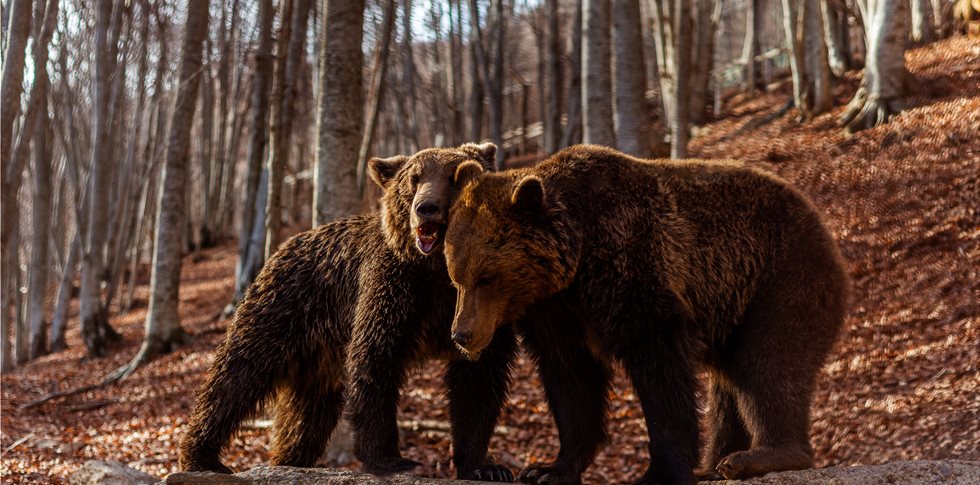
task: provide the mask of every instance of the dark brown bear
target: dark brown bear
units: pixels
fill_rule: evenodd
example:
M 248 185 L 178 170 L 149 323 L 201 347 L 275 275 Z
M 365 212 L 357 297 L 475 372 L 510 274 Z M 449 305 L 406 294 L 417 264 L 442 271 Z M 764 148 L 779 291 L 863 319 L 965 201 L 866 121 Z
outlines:
M 536 356 L 561 439 L 560 454 L 552 465 L 524 470 L 519 477 L 529 483 L 578 483 L 601 441 L 608 379 L 605 361 L 618 361 L 623 365 L 640 400 L 647 422 L 651 463 L 640 483 L 693 483 L 699 448 L 696 369 L 700 366 L 710 375 L 710 440 L 701 465 L 730 479 L 812 466 L 812 450 L 808 439 L 809 409 L 816 376 L 839 333 L 845 313 L 848 281 L 836 244 L 808 199 L 776 177 L 732 163 L 697 161 L 642 161 L 604 147 L 578 146 L 564 150 L 532 169 L 485 175 L 477 164 L 461 165 L 457 182 L 469 181 L 451 210 L 445 250 L 449 273 L 459 292 L 453 334 L 458 346 L 472 357 L 478 356 L 508 322 L 526 316 L 518 325 L 528 349 Z M 565 305 L 585 323 L 539 319 L 542 306 Z
M 487 460 L 487 446 L 505 396 L 515 343 L 512 333 L 496 336 L 486 361 L 472 362 L 458 357 L 449 336 L 456 293 L 448 278 L 444 258 L 439 254 L 450 202 L 459 192 L 452 182 L 457 167 L 466 160 L 492 167 L 496 146 L 467 144 L 455 149 L 428 149 L 410 157 L 371 160 L 371 177 L 384 188 L 380 213 L 341 220 L 298 234 L 285 243 L 266 264 L 238 308 L 201 391 L 180 451 L 180 467 L 185 470 L 230 471 L 219 460 L 221 451 L 240 424 L 274 396 L 278 396 L 271 461 L 275 465 L 312 466 L 319 457 L 345 406 L 355 434 L 355 452 L 367 470 L 382 473 L 408 469 L 418 464 L 399 456 L 396 414 L 399 390 L 408 368 L 427 358 L 450 358 L 446 378 L 458 477 L 510 481 L 511 472 Z

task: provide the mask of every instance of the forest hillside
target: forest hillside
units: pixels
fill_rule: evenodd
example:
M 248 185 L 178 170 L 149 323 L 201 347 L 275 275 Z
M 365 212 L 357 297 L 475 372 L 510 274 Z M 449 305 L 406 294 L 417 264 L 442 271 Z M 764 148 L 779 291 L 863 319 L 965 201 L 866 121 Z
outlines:
M 846 135 L 836 122 L 859 82 L 859 71 L 850 71 L 833 91 L 837 108 L 800 124 L 796 110 L 785 109 L 793 91 L 788 81 L 774 83 L 761 95 L 738 94 L 725 99 L 717 119 L 694 131 L 689 155 L 706 158 L 734 158 L 785 177 L 813 199 L 839 241 L 854 283 L 853 302 L 842 338 L 821 374 L 815 399 L 811 433 L 818 466 L 872 464 L 909 459 L 980 459 L 980 229 L 980 44 L 974 39 L 956 37 L 906 51 L 906 64 L 920 87 L 901 114 L 885 125 Z M 180 312 L 182 326 L 192 335 L 192 342 L 141 367 L 127 380 L 25 409 L 20 406 L 52 392 L 93 384 L 130 360 L 140 347 L 149 291 L 149 265 L 139 267 L 133 309 L 112 316 L 112 326 L 122 334 L 122 343 L 107 357 L 86 359 L 77 324 L 78 302 L 74 298 L 69 312 L 68 350 L 44 356 L 2 375 L 2 477 L 13 482 L 62 482 L 87 459 L 116 460 L 160 477 L 176 470 L 176 446 L 184 434 L 193 399 L 229 322 L 220 315 L 234 292 L 236 243 L 229 239 L 218 246 L 186 254 L 181 271 Z M 403 431 L 402 455 L 425 464 L 417 472 L 429 476 L 453 476 L 441 364 L 431 363 L 413 372 L 403 394 L 399 418 Z M 522 357 L 515 370 L 516 378 L 490 451 L 499 462 L 514 468 L 549 459 L 557 452 L 558 438 L 532 364 Z M 589 483 L 621 482 L 646 464 L 646 436 L 641 408 L 620 372 L 614 386 L 609 424 L 610 440 L 584 478 Z M 235 438 L 224 461 L 237 472 L 267 462 L 271 430 L 255 425 Z

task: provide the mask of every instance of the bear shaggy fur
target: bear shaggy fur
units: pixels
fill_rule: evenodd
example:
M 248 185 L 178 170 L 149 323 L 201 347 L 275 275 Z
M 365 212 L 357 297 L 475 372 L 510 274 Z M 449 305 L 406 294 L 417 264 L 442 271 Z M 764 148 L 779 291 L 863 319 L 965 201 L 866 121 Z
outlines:
M 693 481 L 699 450 L 696 368 L 708 374 L 709 442 L 700 465 L 729 479 L 813 466 L 808 434 L 809 408 L 817 374 L 836 340 L 844 318 L 849 283 L 836 244 L 806 197 L 776 177 L 732 163 L 697 161 L 643 161 L 604 147 L 578 146 L 564 150 L 531 169 L 484 175 L 477 164 L 461 164 L 456 177 L 465 187 L 451 210 L 445 245 L 449 274 L 459 290 L 453 338 L 464 352 L 476 356 L 492 341 L 495 330 L 518 318 L 526 347 L 536 357 L 562 443 L 555 463 L 522 471 L 518 478 L 531 483 L 577 483 L 602 441 L 610 361 L 621 362 L 641 403 L 647 423 L 651 463 L 640 483 Z M 563 322 L 532 317 L 558 302 L 581 318 Z
M 274 413 L 274 439 L 270 458 L 273 465 L 314 466 L 345 407 L 355 435 L 355 452 L 367 470 L 381 473 L 408 469 L 418 464 L 399 456 L 396 417 L 399 390 L 407 369 L 427 358 L 449 358 L 446 380 L 457 471 L 459 477 L 511 481 L 510 471 L 489 461 L 485 452 L 506 393 L 510 363 L 516 346 L 513 334 L 496 337 L 486 362 L 471 362 L 459 357 L 449 336 L 456 293 L 449 281 L 443 256 L 426 256 L 439 250 L 451 201 L 459 192 L 452 182 L 457 167 L 466 160 L 492 168 L 496 146 L 467 144 L 455 149 L 428 149 L 409 157 L 371 160 L 371 177 L 384 188 L 380 213 L 342 219 L 299 234 L 287 241 L 266 264 L 243 299 L 212 364 L 190 420 L 190 428 L 180 447 L 180 467 L 185 470 L 230 471 L 219 460 L 221 451 L 240 424 L 274 396 L 279 398 Z

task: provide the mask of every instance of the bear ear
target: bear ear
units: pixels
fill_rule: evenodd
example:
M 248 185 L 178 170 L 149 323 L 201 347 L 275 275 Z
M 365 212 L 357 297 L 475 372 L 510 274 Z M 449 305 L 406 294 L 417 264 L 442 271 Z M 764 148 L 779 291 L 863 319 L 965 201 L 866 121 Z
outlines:
M 387 158 L 372 158 L 368 163 L 370 176 L 374 182 L 378 184 L 381 188 L 386 188 L 388 184 L 409 159 L 409 157 L 400 155 Z
M 518 184 L 512 195 L 511 200 L 512 205 L 519 210 L 530 213 L 539 213 L 544 211 L 547 206 L 545 190 L 541 179 L 535 176 L 528 176 L 521 180 Z
M 493 143 L 488 141 L 479 144 L 469 143 L 460 146 L 459 149 L 463 151 L 478 161 L 486 171 L 495 171 L 495 158 L 497 150 L 497 146 Z
M 461 187 L 484 172 L 483 168 L 480 164 L 473 161 L 466 161 L 459 165 L 456 170 L 454 178 L 454 184 Z

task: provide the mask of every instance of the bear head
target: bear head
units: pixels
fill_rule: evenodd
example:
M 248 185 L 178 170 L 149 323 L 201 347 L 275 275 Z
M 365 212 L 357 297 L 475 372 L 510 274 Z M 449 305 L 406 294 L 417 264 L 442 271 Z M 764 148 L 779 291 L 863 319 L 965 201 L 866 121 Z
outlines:
M 455 148 L 434 148 L 423 150 L 411 156 L 396 156 L 388 158 L 373 158 L 368 163 L 370 176 L 383 190 L 380 210 L 386 241 L 392 249 L 402 256 L 409 258 L 433 254 L 441 249 L 452 201 L 459 193 L 459 187 L 455 182 L 456 169 L 465 161 L 492 171 L 497 147 L 492 143 L 473 144 L 469 143 Z
M 496 329 L 521 317 L 527 307 L 568 287 L 574 278 L 578 260 L 577 242 L 560 201 L 548 194 L 543 180 L 527 171 L 515 170 L 498 174 L 483 173 L 483 168 L 475 163 L 464 163 L 458 168 L 455 182 L 463 188 L 452 208 L 445 238 L 445 255 L 450 277 L 457 289 L 457 305 L 452 329 L 454 343 L 468 359 L 475 360 L 491 341 Z

